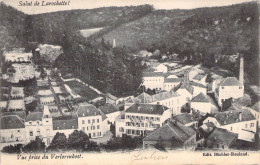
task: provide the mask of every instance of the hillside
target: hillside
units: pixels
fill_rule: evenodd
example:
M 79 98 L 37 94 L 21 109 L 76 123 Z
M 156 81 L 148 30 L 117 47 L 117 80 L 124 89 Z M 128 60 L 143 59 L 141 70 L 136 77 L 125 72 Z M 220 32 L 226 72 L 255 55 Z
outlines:
M 223 7 L 204 8 L 189 10 L 161 10 L 155 11 L 137 20 L 124 24 L 105 34 L 102 37 L 106 40 L 111 42 L 115 37 L 117 45 L 134 48 L 134 50 L 147 49 L 151 52 L 158 48 L 162 52 L 178 53 L 182 55 L 193 55 L 200 52 L 203 56 L 203 60 L 207 66 L 211 67 L 214 66 L 214 55 L 221 55 L 219 54 L 230 55 L 235 54 L 239 52 L 245 55 L 246 65 L 246 69 L 251 77 L 258 77 L 251 82 L 253 83 L 259 82 L 258 81 L 259 74 L 253 71 L 259 67 L 257 62 L 259 50 L 258 44 L 259 30 L 259 12 L 257 2 L 253 2 Z M 228 64 L 220 64 L 220 66 L 235 72 L 238 69 Z

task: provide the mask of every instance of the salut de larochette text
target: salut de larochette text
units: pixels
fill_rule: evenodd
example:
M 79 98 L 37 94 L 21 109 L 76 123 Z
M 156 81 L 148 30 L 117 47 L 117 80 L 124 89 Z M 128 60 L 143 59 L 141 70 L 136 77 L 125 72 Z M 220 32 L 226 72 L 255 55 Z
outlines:
M 65 6 L 70 5 L 70 1 L 19 1 L 19 6 Z

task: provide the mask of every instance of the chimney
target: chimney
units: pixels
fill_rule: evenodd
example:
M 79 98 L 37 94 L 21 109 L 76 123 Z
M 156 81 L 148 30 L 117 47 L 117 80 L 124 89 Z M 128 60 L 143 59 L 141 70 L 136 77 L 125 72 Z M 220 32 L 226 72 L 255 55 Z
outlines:
M 239 120 L 242 121 L 242 112 L 239 112 Z
M 240 55 L 240 63 L 239 76 L 239 81 L 243 86 L 244 84 L 244 59 L 243 55 Z

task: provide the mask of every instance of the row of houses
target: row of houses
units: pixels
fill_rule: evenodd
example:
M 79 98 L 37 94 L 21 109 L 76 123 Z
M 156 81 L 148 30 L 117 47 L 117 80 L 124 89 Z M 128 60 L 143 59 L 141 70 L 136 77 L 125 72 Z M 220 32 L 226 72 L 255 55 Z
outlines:
M 84 103 L 80 103 L 76 109 L 75 108 L 74 114 L 70 116 L 54 117 L 50 111 L 47 105 L 44 106 L 43 111 L 39 111 L 31 112 L 26 116 L 25 111 L 7 112 L 1 112 L 1 143 L 5 144 L 16 143 L 26 144 L 33 140 L 37 137 L 40 137 L 45 143 L 48 146 L 57 132 L 64 133 L 67 137 L 75 130 L 81 130 L 87 134 L 91 138 L 99 138 L 104 136 L 110 129 L 110 124 L 115 122 L 115 119 L 119 116 L 121 112 L 112 105 L 106 105 L 98 109 L 94 105 Z

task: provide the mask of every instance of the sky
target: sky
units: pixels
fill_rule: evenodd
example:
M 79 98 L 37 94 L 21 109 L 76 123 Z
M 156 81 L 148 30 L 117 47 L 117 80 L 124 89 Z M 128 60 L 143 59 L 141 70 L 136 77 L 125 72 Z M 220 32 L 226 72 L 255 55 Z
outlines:
M 2 1 L 6 4 L 12 6 L 21 11 L 28 14 L 34 14 L 50 12 L 58 11 L 62 10 L 81 9 L 89 9 L 102 7 L 115 6 L 135 6 L 144 4 L 148 4 L 153 5 L 155 9 L 188 9 L 206 7 L 221 6 L 225 6 L 240 3 L 253 1 L 254 0 L 0 0 L 1 1 Z M 70 5 L 60 6 L 41 6 L 42 3 L 46 4 L 46 2 L 57 2 L 57 1 L 61 2 L 63 1 L 68 2 L 66 3 Z M 20 2 L 26 3 L 27 2 L 32 2 L 32 5 L 33 6 L 19 6 Z M 40 3 L 40 6 L 34 6 L 33 4 L 37 1 Z

